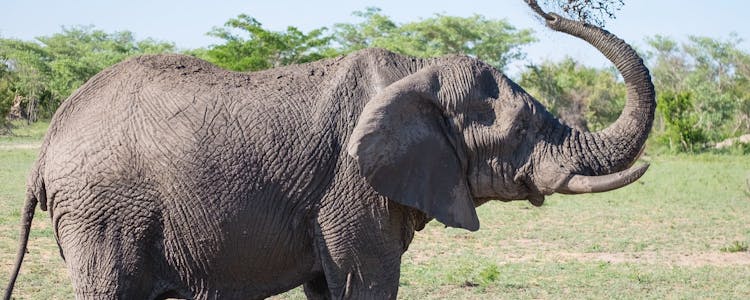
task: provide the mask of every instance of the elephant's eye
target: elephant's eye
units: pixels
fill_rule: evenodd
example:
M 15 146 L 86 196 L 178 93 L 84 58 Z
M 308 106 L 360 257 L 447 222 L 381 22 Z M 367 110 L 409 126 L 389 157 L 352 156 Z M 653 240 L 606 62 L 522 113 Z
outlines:
M 485 126 L 491 126 L 495 124 L 496 118 L 495 112 L 492 110 L 486 110 L 477 113 L 475 122 L 476 122 Z

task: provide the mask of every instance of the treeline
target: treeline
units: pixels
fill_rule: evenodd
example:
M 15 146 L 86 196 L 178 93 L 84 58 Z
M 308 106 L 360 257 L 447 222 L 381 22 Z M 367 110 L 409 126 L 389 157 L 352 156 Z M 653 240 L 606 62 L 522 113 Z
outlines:
M 23 118 L 33 122 L 40 118 L 50 118 L 61 102 L 65 99 L 88 79 L 105 68 L 132 56 L 141 54 L 174 52 L 176 48 L 173 43 L 157 41 L 150 39 L 136 40 L 130 31 L 109 33 L 89 27 L 72 27 L 50 36 L 39 37 L 34 41 L 26 41 L 11 39 L 0 39 L 0 115 L 8 117 L 0 118 L 0 122 L 7 122 L 8 118 Z
M 138 40 L 128 31 L 109 33 L 90 27 L 63 28 L 61 33 L 26 41 L 0 38 L 0 116 L 0 123 L 15 117 L 32 121 L 51 117 L 61 102 L 89 78 L 101 70 L 126 58 L 141 54 L 178 52 L 203 58 L 227 69 L 238 71 L 252 71 L 332 57 L 369 47 L 380 47 L 411 56 L 431 57 L 449 54 L 462 54 L 474 56 L 502 70 L 510 63 L 525 58 L 521 47 L 536 40 L 533 30 L 516 28 L 504 20 L 492 20 L 481 16 L 459 17 L 440 15 L 414 22 L 398 24 L 374 7 L 354 13 L 361 19 L 356 23 L 342 23 L 305 32 L 291 26 L 283 31 L 272 31 L 264 28 L 258 20 L 243 14 L 210 31 L 208 35 L 218 38 L 222 43 L 207 48 L 180 50 L 172 43 L 149 39 Z M 651 142 L 669 151 L 682 152 L 702 151 L 725 139 L 750 133 L 750 54 L 739 48 L 740 39 L 732 35 L 725 39 L 693 37 L 683 43 L 664 36 L 646 37 L 646 48 L 641 51 L 651 71 L 657 90 L 658 113 Z M 549 61 L 529 66 L 516 78 L 517 82 L 566 122 L 582 130 L 599 130 L 615 120 L 621 111 L 625 97 L 625 87 L 614 68 L 591 68 L 569 58 L 561 61 Z

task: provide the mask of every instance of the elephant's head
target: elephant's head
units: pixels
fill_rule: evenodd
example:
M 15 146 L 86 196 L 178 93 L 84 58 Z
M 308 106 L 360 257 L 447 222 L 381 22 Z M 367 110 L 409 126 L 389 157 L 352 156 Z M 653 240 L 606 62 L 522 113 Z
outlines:
M 627 101 L 624 109 L 617 121 L 599 132 L 582 132 L 564 125 L 526 92 L 494 68 L 471 58 L 453 57 L 437 60 L 431 65 L 388 86 L 366 105 L 349 140 L 348 152 L 358 163 L 360 172 L 377 191 L 395 201 L 420 210 L 449 226 L 477 230 L 479 225 L 474 207 L 491 199 L 508 200 L 527 199 L 535 205 L 542 205 L 545 196 L 556 192 L 569 194 L 607 191 L 624 186 L 638 179 L 648 166 L 630 167 L 639 156 L 652 125 L 655 106 L 655 95 L 649 72 L 636 52 L 626 43 L 612 34 L 597 27 L 566 19 L 554 14 L 543 14 L 549 27 L 584 39 L 601 51 L 620 71 L 627 87 Z

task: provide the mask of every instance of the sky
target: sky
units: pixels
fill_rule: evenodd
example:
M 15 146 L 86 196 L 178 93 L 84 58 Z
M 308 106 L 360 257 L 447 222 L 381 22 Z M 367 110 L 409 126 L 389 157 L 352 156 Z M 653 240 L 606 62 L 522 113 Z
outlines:
M 354 23 L 360 20 L 351 13 L 369 7 L 377 7 L 399 24 L 431 17 L 437 13 L 455 16 L 468 16 L 479 14 L 492 19 L 505 19 L 517 28 L 531 28 L 539 41 L 523 48 L 527 55 L 526 59 L 512 64 L 506 71 L 511 74 L 520 72 L 524 65 L 538 63 L 548 60 L 556 61 L 568 56 L 594 67 L 610 66 L 605 58 L 586 43 L 545 28 L 540 19 L 535 16 L 522 0 L 381 0 L 320 0 L 316 1 L 282 0 L 249 1 L 229 0 L 139 0 L 117 1 L 94 0 L 58 1 L 52 0 L 0 0 L 0 37 L 28 40 L 60 32 L 63 26 L 90 25 L 108 32 L 129 30 L 139 39 L 150 38 L 173 42 L 181 49 L 205 47 L 222 42 L 205 34 L 214 27 L 223 25 L 227 20 L 243 13 L 253 16 L 269 30 L 283 30 L 290 25 L 306 31 L 321 27 L 330 27 L 336 23 Z M 745 14 L 750 10 L 750 1 L 740 0 L 625 0 L 625 4 L 617 14 L 617 19 L 607 21 L 606 28 L 637 47 L 645 48 L 644 38 L 660 34 L 684 41 L 692 35 L 729 39 L 731 33 L 744 40 L 750 39 L 750 22 Z M 744 41 L 740 46 L 746 50 L 750 49 L 750 42 Z

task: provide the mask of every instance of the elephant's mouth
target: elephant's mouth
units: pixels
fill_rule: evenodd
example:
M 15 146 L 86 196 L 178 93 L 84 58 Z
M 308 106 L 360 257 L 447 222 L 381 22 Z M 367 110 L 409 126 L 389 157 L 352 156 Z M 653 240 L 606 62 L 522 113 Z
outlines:
M 538 207 L 544 204 L 545 198 L 545 194 L 536 187 L 529 175 L 529 172 L 520 172 L 515 176 L 514 180 L 517 184 L 523 187 L 526 192 L 526 195 L 520 199 L 525 199 L 529 201 L 533 205 Z
M 527 176 L 522 176 L 522 179 L 518 182 L 527 189 L 527 194 L 526 199 L 533 205 L 537 207 L 542 206 L 545 200 L 545 195 L 540 191 L 536 187 Z

